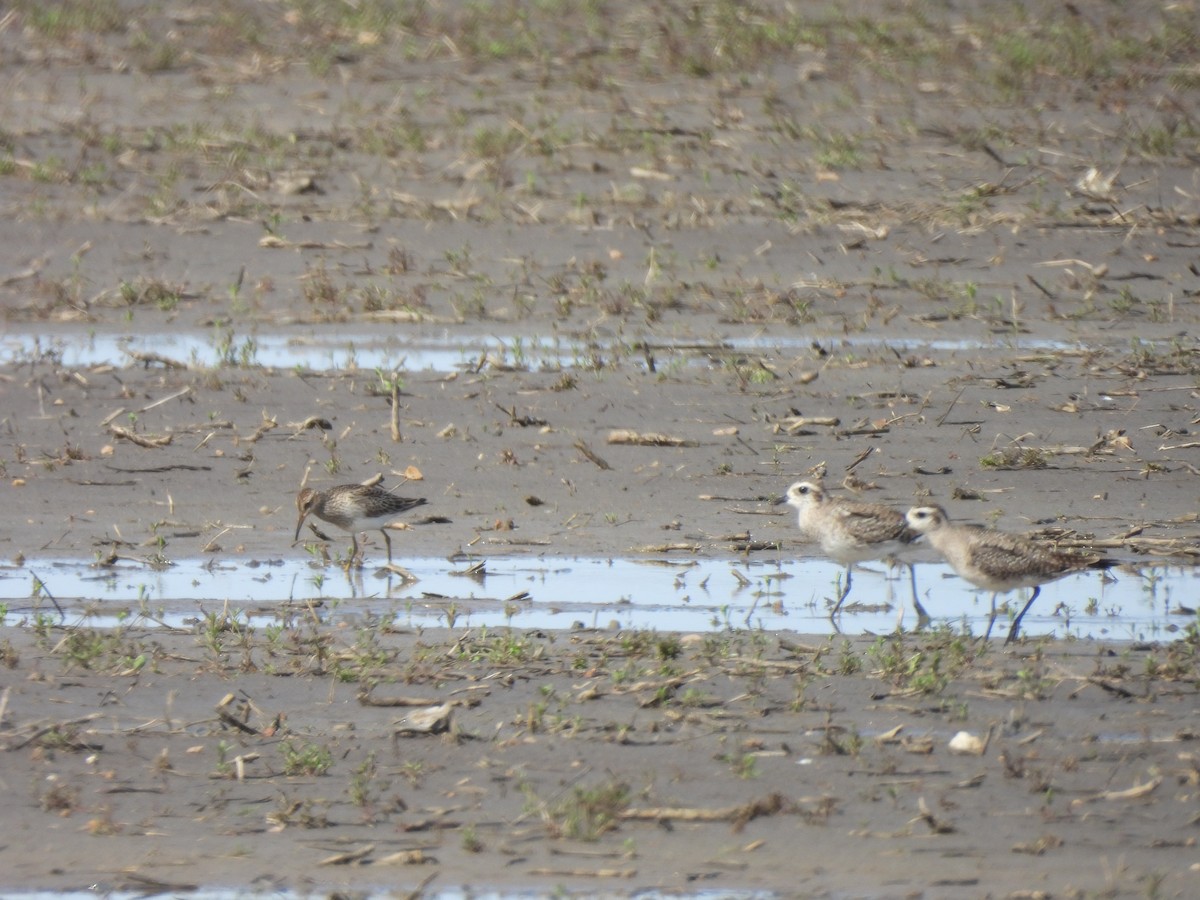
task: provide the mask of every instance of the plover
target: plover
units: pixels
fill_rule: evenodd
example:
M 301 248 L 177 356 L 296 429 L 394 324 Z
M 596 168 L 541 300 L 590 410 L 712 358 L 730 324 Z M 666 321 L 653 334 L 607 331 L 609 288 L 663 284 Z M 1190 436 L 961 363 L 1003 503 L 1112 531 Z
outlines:
M 395 495 L 379 487 L 356 484 L 342 484 L 320 491 L 309 488 L 301 490 L 297 496 L 298 520 L 294 539 L 298 540 L 305 519 L 311 514 L 350 533 L 352 538 L 352 562 L 358 555 L 357 532 L 378 528 L 383 535 L 387 546 L 389 565 L 392 560 L 392 546 L 385 525 L 400 514 L 426 503 L 426 498 L 408 498 Z
M 852 566 L 858 562 L 893 557 L 919 536 L 910 529 L 902 513 L 885 505 L 830 497 L 820 484 L 807 481 L 793 483 L 776 503 L 786 503 L 798 511 L 798 526 L 807 538 L 818 543 L 826 556 L 846 567 L 844 585 L 829 616 L 835 618 L 850 591 Z M 920 619 L 924 622 L 928 618 L 917 598 L 914 574 L 913 599 Z
M 989 637 L 996 617 L 996 596 L 1025 586 L 1034 588 L 1031 595 L 1013 622 L 1005 643 L 1013 641 L 1017 636 L 1021 620 L 1040 593 L 1040 586 L 1075 572 L 1091 569 L 1103 570 L 1117 564 L 1117 560 L 1068 554 L 1022 536 L 974 525 L 952 523 L 942 507 L 934 505 L 911 508 L 905 515 L 912 530 L 924 535 L 957 574 L 977 587 L 992 591 L 990 620 L 985 638 Z

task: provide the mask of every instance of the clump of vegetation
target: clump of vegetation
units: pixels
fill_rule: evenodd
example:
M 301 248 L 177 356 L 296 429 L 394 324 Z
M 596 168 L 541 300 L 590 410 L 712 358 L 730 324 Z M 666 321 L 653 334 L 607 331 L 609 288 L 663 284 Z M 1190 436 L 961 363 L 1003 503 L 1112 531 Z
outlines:
M 152 305 L 167 313 L 175 309 L 183 295 L 183 289 L 158 278 L 140 277 L 130 281 L 122 281 L 119 287 L 119 294 L 123 302 L 129 306 Z
M 590 788 L 576 786 L 568 796 L 553 805 L 549 810 L 545 821 L 554 836 L 587 841 L 596 841 L 604 834 L 618 827 L 622 813 L 629 806 L 630 788 L 624 782 L 613 780 Z
M 284 759 L 284 772 L 288 775 L 297 775 L 318 776 L 326 774 L 332 766 L 333 760 L 332 753 L 328 748 L 311 743 L 297 744 L 290 741 L 284 741 L 281 745 L 281 749 Z
M 152 659 L 153 654 L 136 641 L 130 639 L 120 630 L 106 630 L 86 628 L 71 628 L 55 646 L 55 654 L 61 659 L 67 671 L 78 669 L 127 674 L 136 674 Z
M 910 642 L 901 634 L 878 638 L 866 652 L 876 667 L 876 673 L 902 690 L 925 694 L 941 694 L 951 682 L 972 664 L 977 654 L 977 649 L 968 636 L 955 633 L 948 628 L 939 628 L 918 642 Z
M 1038 469 L 1047 467 L 1053 455 L 1050 451 L 1041 448 L 1025 447 L 1005 447 L 992 451 L 980 459 L 980 465 L 984 468 L 1001 470 L 1022 469 Z

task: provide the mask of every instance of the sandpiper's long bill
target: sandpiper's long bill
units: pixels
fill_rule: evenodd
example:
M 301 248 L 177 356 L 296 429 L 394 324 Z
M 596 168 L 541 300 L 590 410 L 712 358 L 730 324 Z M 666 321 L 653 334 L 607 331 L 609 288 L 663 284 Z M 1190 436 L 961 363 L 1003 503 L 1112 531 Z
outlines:
M 387 548 L 389 565 L 392 560 L 392 548 L 389 534 L 384 526 L 401 514 L 427 502 L 425 498 L 408 498 L 395 495 L 379 487 L 356 484 L 344 484 L 331 487 L 323 491 L 307 488 L 300 491 L 297 496 L 298 519 L 294 541 L 298 539 L 305 520 L 311 514 L 350 533 L 352 538 L 352 561 L 358 557 L 357 533 L 371 529 L 379 529 L 384 538 Z
M 819 544 L 823 553 L 832 560 L 846 566 L 846 575 L 842 589 L 830 614 L 831 619 L 838 613 L 850 591 L 852 566 L 856 563 L 876 559 L 893 558 L 919 536 L 908 526 L 904 514 L 886 505 L 831 497 L 820 484 L 808 481 L 800 481 L 791 485 L 784 496 L 776 500 L 777 504 L 786 503 L 798 511 L 798 526 L 806 538 Z M 926 621 L 927 617 L 917 598 L 914 575 L 913 598 L 920 620 Z
M 1117 560 L 1070 554 L 1022 536 L 974 525 L 952 523 L 943 507 L 933 505 L 912 508 L 906 514 L 907 523 L 917 532 L 924 535 L 957 574 L 977 587 L 992 591 L 991 612 L 986 637 L 990 637 L 996 614 L 996 598 L 998 594 L 1026 587 L 1033 587 L 1031 596 L 1014 619 L 1005 643 L 1013 641 L 1017 636 L 1022 618 L 1040 593 L 1040 586 L 1072 573 L 1090 569 L 1102 570 L 1117 565 Z

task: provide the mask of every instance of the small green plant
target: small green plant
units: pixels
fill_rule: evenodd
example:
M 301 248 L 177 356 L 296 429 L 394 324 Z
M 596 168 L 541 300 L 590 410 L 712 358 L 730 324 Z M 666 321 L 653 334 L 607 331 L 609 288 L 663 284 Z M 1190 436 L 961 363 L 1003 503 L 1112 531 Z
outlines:
M 1139 300 L 1127 286 L 1120 289 L 1119 295 L 1109 301 L 1110 308 L 1119 316 L 1125 316 L 1135 309 L 1139 305 Z
M 569 796 L 550 808 L 547 823 L 555 835 L 577 840 L 596 841 L 604 834 L 618 827 L 621 813 L 628 807 L 629 789 L 625 783 L 613 780 L 591 788 L 575 787 Z
M 659 637 L 656 643 L 656 648 L 659 659 L 665 661 L 678 659 L 682 652 L 682 644 L 677 635 L 668 635 Z
M 854 135 L 842 132 L 830 132 L 822 135 L 814 135 L 819 141 L 821 146 L 816 156 L 816 161 L 821 167 L 829 169 L 859 169 L 863 162 L 863 156 L 860 139 Z
M 255 630 L 249 625 L 244 610 L 219 612 L 205 612 L 200 625 L 200 642 L 207 650 L 219 657 L 228 650 L 227 644 L 236 644 L 240 642 L 244 647 L 249 641 Z
M 1040 650 L 1026 665 L 1017 671 L 1016 677 L 1021 693 L 1025 698 L 1038 700 L 1048 698 L 1056 682 L 1046 672 Z
M 343 290 L 338 287 L 322 261 L 318 265 L 307 270 L 303 279 L 303 286 L 302 291 L 304 299 L 314 306 L 329 310 L 339 310 L 343 305 Z
M 468 641 L 460 641 L 458 645 L 459 653 L 466 658 L 476 661 L 485 660 L 494 663 L 516 663 L 534 657 L 537 651 L 531 639 L 516 629 L 502 628 L 493 632 L 483 628 L 476 639 Z
M 219 776 L 227 778 L 232 776 L 233 772 L 233 766 L 228 757 L 233 745 L 224 740 L 218 740 L 216 747 L 217 763 L 216 761 L 215 771 Z
M 318 776 L 326 774 L 332 765 L 333 759 L 331 751 L 324 747 L 309 743 L 298 745 L 285 740 L 281 745 L 281 749 L 284 759 L 284 774 L 293 776 L 297 775 Z
M 55 653 L 63 659 L 68 670 L 77 668 L 94 671 L 106 671 L 132 675 L 138 673 L 151 659 L 138 644 L 129 640 L 123 630 L 101 630 L 81 628 L 73 628 L 56 644 Z
M 424 773 L 424 765 L 419 761 L 413 760 L 409 760 L 401 765 L 400 770 L 401 774 L 408 780 L 410 786 L 415 787 L 419 786 L 422 777 Z
M 373 804 L 379 792 L 372 790 L 372 785 L 377 775 L 376 756 L 373 750 L 362 763 L 354 770 L 348 790 L 351 801 L 355 806 L 365 810 Z
M 881 675 L 887 678 L 899 688 L 930 694 L 940 693 L 949 683 L 950 677 L 944 670 L 941 650 L 908 650 L 901 636 L 893 636 L 888 638 L 880 638 L 867 650 L 867 655 L 875 661 Z
M 353 647 L 347 652 L 339 654 L 334 673 L 340 682 L 346 683 L 369 682 L 372 676 L 392 661 L 393 654 L 380 644 L 378 632 L 375 628 L 364 628 L 359 631 Z
M 865 742 L 862 737 L 854 727 L 847 728 L 834 724 L 830 715 L 823 728 L 823 735 L 820 747 L 820 753 L 827 755 L 839 755 L 858 756 Z
M 455 249 L 447 249 L 443 255 L 453 274 L 465 276 L 469 273 L 471 266 L 471 248 L 469 244 L 464 244 L 461 248 Z
M 257 341 L 250 336 L 238 343 L 233 329 L 226 329 L 218 334 L 215 343 L 218 366 L 230 368 L 250 368 L 258 365 L 257 355 L 258 351 Z
M 840 675 L 852 675 L 857 674 L 863 669 L 863 661 L 860 655 L 855 652 L 853 644 L 849 640 L 845 640 L 842 646 L 842 652 L 837 670 Z
M 375 371 L 378 381 L 378 392 L 384 396 L 390 396 L 395 392 L 403 391 L 406 383 L 398 370 L 385 371 L 382 367 L 376 367 Z
M 469 824 L 463 827 L 461 834 L 461 846 L 466 852 L 473 853 L 479 853 L 485 849 L 484 845 L 478 836 L 476 829 L 474 825 Z
M 479 157 L 486 160 L 499 160 L 516 151 L 525 143 L 526 137 L 523 131 L 513 128 L 506 129 L 494 128 L 485 126 L 477 130 L 471 139 L 471 149 Z
M 757 763 L 757 757 L 751 753 L 729 753 L 719 757 L 721 761 L 728 764 L 736 777 L 745 780 L 756 778 L 759 774 Z
M 84 745 L 80 741 L 78 728 L 76 726 L 56 725 L 39 735 L 36 740 L 37 746 L 49 749 L 74 750 L 81 749 Z

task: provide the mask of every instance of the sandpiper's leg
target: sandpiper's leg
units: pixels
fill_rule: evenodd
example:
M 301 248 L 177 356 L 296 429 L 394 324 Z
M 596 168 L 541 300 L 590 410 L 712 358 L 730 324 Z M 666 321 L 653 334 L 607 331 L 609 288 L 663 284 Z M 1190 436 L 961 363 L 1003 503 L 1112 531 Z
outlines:
M 1006 645 L 1010 643 L 1016 639 L 1021 620 L 1038 596 L 1040 592 L 1040 586 L 1034 586 L 1031 596 L 1013 622 L 1008 635 L 1005 641 Z
M 352 554 L 350 558 L 349 565 L 354 565 L 355 561 L 358 560 L 359 554 L 359 548 L 357 542 L 357 534 L 352 532 Z M 361 560 L 359 560 L 359 564 L 361 567 Z
M 917 629 L 919 630 L 930 623 L 931 619 L 927 612 L 919 600 L 915 574 L 915 564 L 907 563 L 910 570 L 910 581 L 912 593 L 912 597 L 915 610 L 918 616 L 918 622 Z
M 993 592 L 991 600 L 991 609 L 988 626 L 984 638 L 985 641 L 989 639 L 994 623 L 996 616 L 996 599 L 997 593 Z
M 845 579 L 843 587 L 835 604 L 830 613 L 831 620 L 836 616 L 848 594 L 849 594 L 851 586 L 851 570 L 852 566 L 847 566 Z
M 387 548 L 387 555 L 389 566 L 392 562 L 392 546 L 390 541 L 390 537 L 385 528 L 380 528 L 381 533 L 384 537 Z

